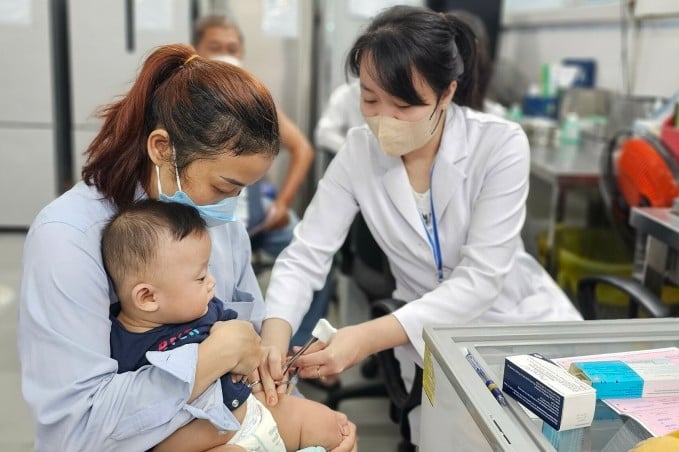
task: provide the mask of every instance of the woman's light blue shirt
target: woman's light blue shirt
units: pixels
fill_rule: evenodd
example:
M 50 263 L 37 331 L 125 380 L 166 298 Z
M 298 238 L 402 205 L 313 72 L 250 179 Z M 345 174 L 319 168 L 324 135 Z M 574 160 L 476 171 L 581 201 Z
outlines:
M 186 403 L 193 387 L 197 357 L 197 344 L 180 348 L 179 354 L 163 354 L 139 371 L 116 374 L 117 362 L 110 358 L 109 341 L 110 332 L 109 305 L 116 300 L 102 263 L 100 244 L 102 228 L 117 209 L 95 189 L 80 182 L 41 211 L 30 228 L 25 242 L 18 325 L 18 338 L 23 394 L 31 409 L 36 425 L 35 450 L 112 450 L 141 451 L 152 447 L 194 417 L 208 418 L 228 429 L 237 428 L 222 402 L 220 384 L 214 384 L 190 405 Z M 223 300 L 230 300 L 235 289 L 250 292 L 256 298 L 253 303 L 226 303 L 238 311 L 240 319 L 250 319 L 258 330 L 265 311 L 260 290 L 250 264 L 250 241 L 242 225 L 235 222 L 210 228 L 213 248 L 209 268 L 216 281 L 216 296 Z M 137 194 L 140 199 L 147 196 L 139 187 Z

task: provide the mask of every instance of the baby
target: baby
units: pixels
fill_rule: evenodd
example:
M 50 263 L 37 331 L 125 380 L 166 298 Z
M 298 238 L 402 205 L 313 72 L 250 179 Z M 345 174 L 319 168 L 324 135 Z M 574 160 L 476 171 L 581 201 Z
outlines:
M 175 203 L 145 200 L 123 209 L 113 217 L 103 231 L 102 250 L 104 263 L 120 301 L 111 307 L 111 354 L 119 363 L 118 373 L 135 370 L 148 363 L 146 351 L 167 351 L 188 343 L 202 342 L 219 322 L 237 318 L 237 312 L 225 308 L 223 302 L 214 296 L 215 281 L 208 271 L 211 248 L 211 240 L 204 222 L 193 207 Z M 266 408 L 263 391 L 253 394 L 244 377 L 228 374 L 220 377 L 224 403 L 242 426 L 238 431 L 220 432 L 207 420 L 195 420 L 180 429 L 156 447 L 155 451 L 171 450 L 192 451 L 294 451 L 311 445 L 331 449 L 339 445 L 348 427 L 347 417 L 319 403 L 298 397 L 281 395 L 276 407 Z M 253 300 L 250 294 L 236 292 L 237 302 Z

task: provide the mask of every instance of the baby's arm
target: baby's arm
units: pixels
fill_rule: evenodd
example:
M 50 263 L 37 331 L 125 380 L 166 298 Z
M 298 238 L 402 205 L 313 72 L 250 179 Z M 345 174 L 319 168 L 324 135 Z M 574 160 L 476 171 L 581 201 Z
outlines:
M 278 429 L 288 451 L 295 451 L 306 447 L 321 446 L 329 450 L 336 448 L 341 442 L 343 438 L 342 431 L 349 430 L 349 423 L 346 415 L 332 410 L 326 406 L 311 400 L 284 394 L 280 394 L 278 403 L 272 407 L 268 407 L 276 421 Z M 253 394 L 266 406 L 264 391 Z

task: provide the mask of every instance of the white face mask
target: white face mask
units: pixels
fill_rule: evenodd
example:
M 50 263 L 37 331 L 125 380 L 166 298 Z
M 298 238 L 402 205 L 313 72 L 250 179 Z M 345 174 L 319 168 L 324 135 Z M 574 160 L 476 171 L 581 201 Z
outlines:
M 365 117 L 366 122 L 380 144 L 381 149 L 387 156 L 398 157 L 420 148 L 432 138 L 442 116 L 444 112 L 442 109 L 438 115 L 436 115 L 436 108 L 432 114 L 417 121 L 406 121 L 379 115 L 369 117 Z
M 242 67 L 242 61 L 238 58 L 234 56 L 227 54 L 223 54 L 221 55 L 217 55 L 212 57 L 211 59 L 231 64 L 238 67 Z

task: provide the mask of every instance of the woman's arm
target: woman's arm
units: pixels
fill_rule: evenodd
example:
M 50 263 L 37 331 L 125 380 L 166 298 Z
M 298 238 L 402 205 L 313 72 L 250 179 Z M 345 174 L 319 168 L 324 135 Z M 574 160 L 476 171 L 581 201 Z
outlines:
M 335 375 L 359 363 L 369 356 L 384 350 L 407 344 L 409 340 L 400 322 L 392 314 L 375 319 L 339 329 L 329 345 L 325 346 L 319 343 L 308 352 L 297 360 L 297 364 L 300 368 L 300 377 L 305 378 L 319 378 L 319 376 Z
M 230 450 L 220 446 L 224 446 L 235 434 L 235 432 L 228 432 L 221 434 L 209 421 L 202 419 L 194 419 L 190 423 L 174 432 L 172 435 L 153 448 L 153 452 L 203 452 L 217 448 L 216 450 L 223 452 Z M 234 446 L 234 450 L 242 451 L 244 449 Z
M 289 165 L 286 177 L 281 187 L 275 200 L 269 209 L 274 209 L 274 216 L 266 223 L 265 230 L 282 228 L 289 222 L 288 211 L 302 182 L 304 181 L 314 157 L 314 151 L 311 145 L 299 128 L 278 108 L 278 116 L 281 140 L 281 145 L 290 152 L 291 159 Z
M 295 238 L 276 260 L 266 296 L 266 318 L 262 331 L 263 344 L 270 347 L 269 359 L 260 369 L 268 404 L 273 405 L 277 399 L 276 390 L 272 382 L 279 379 L 282 359 L 287 352 L 291 332 L 298 328 L 311 302 L 313 291 L 323 287 L 335 253 L 343 243 L 358 209 L 353 193 L 349 172 L 352 162 L 343 162 L 344 157 L 339 153 L 329 167 L 306 211 L 305 216 L 294 232 Z M 275 377 L 270 379 L 269 374 Z
M 346 154 L 339 153 L 328 168 L 305 212 L 304 217 L 295 229 L 293 241 L 279 256 L 276 260 L 266 295 L 266 320 L 276 318 L 286 321 L 294 332 L 298 328 L 311 302 L 313 291 L 322 289 L 332 264 L 335 253 L 342 245 L 348 233 L 354 218 L 359 208 L 352 189 L 351 172 L 357 162 L 348 160 Z M 268 328 L 264 328 L 262 332 L 264 343 L 271 344 Z

